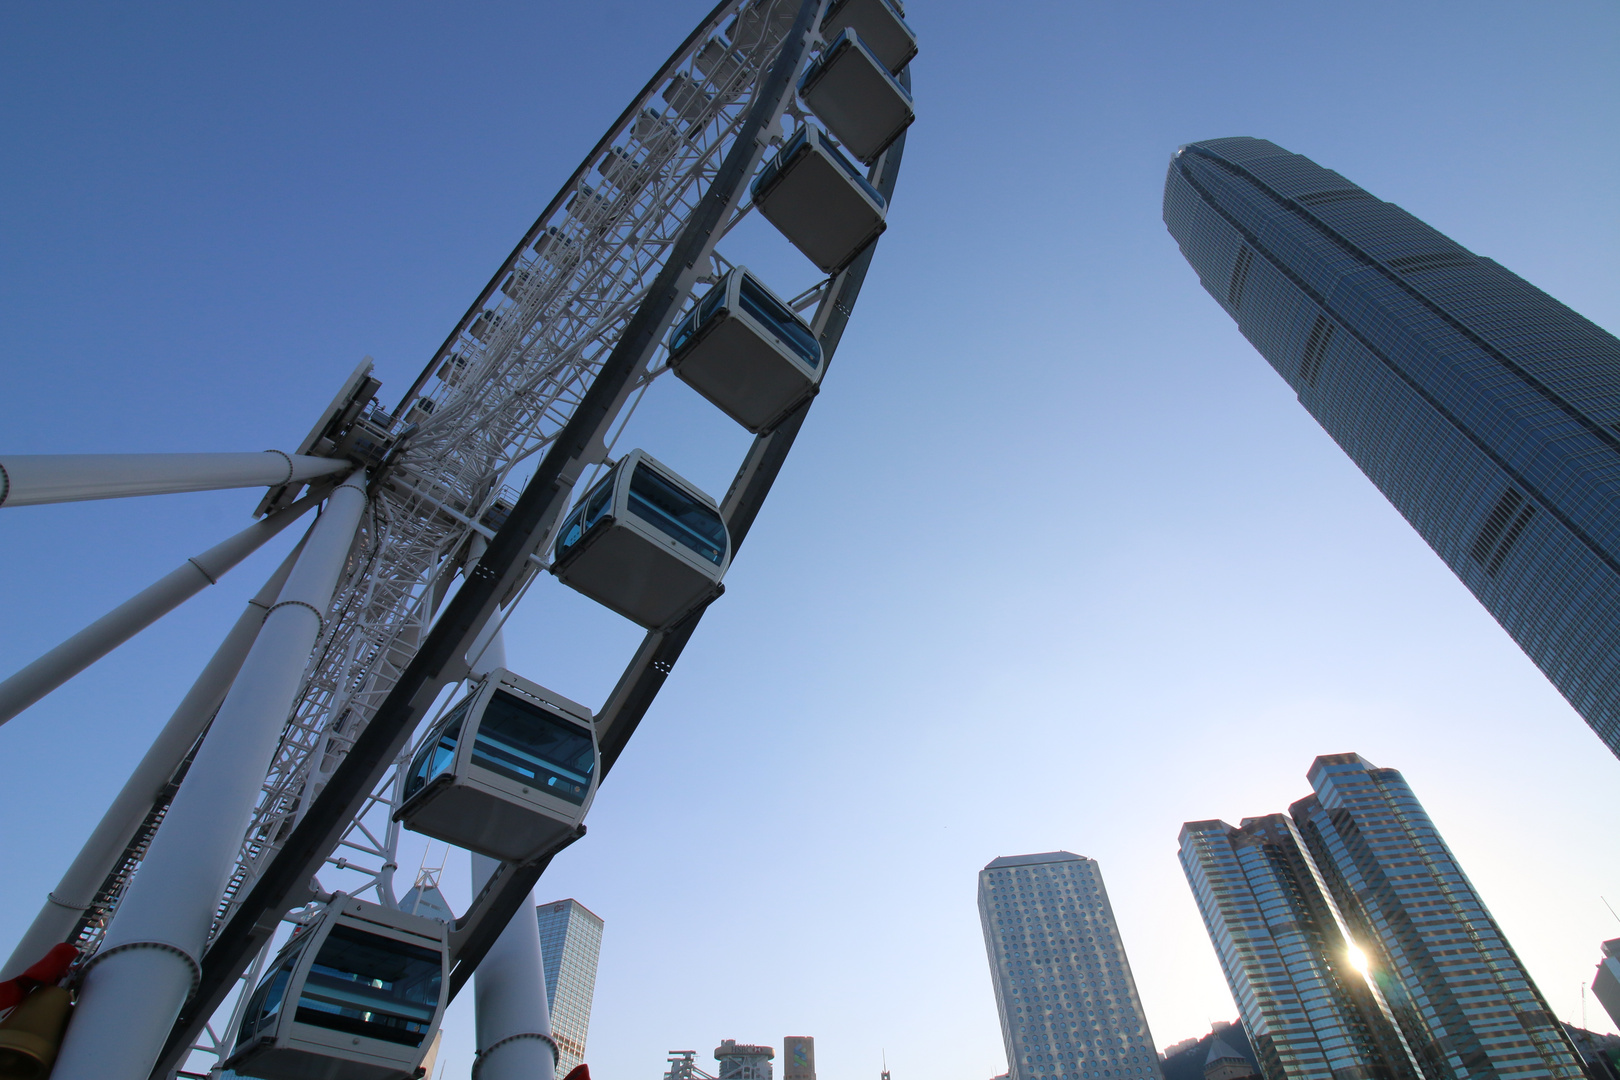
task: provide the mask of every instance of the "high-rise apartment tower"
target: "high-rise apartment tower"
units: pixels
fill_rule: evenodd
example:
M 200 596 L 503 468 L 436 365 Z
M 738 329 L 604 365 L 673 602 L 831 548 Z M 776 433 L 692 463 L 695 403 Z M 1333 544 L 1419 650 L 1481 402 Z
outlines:
M 1061 851 L 994 859 L 979 874 L 978 902 L 1011 1080 L 1100 1080 L 1104 1077 L 1161 1080 L 1155 1049 L 1097 861 Z
M 1266 1080 L 1581 1080 L 1580 1060 L 1504 935 L 1400 773 L 1375 767 L 1354 753 L 1319 757 L 1307 775 L 1315 793 L 1293 804 L 1288 814 L 1245 819 L 1237 829 L 1218 821 L 1190 822 L 1181 831 L 1181 860 Z
M 558 1051 L 557 1078 L 564 1077 L 584 1060 L 604 921 L 576 900 L 567 899 L 537 906 L 542 956 L 552 1028 Z
M 1228 138 L 1186 145 L 1171 160 L 1164 195 L 1164 221 L 1205 287 L 1330 435 L 1434 549 L 1616 754 L 1620 753 L 1620 340 L 1489 259 L 1475 255 L 1395 205 L 1383 202 L 1338 174 L 1262 139 Z

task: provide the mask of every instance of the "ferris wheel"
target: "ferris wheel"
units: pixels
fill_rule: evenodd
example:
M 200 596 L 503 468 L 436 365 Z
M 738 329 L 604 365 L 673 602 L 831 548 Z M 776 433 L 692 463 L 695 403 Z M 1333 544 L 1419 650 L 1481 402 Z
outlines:
M 381 1080 L 419 1076 L 448 1003 L 479 970 L 477 1077 L 551 1076 L 556 1067 L 530 892 L 555 854 L 582 836 L 588 809 L 722 585 L 823 383 L 885 226 L 913 110 L 908 66 L 917 44 L 898 0 L 724 0 L 693 31 L 627 107 L 527 231 L 395 406 L 384 407 L 370 360 L 355 368 L 297 448 L 262 453 L 0 457 L 0 507 L 263 485 L 254 525 L 196 557 L 0 684 L 0 724 L 208 585 L 314 508 L 318 516 L 226 636 L 15 949 L 0 976 L 32 990 L 12 1014 L 36 1042 L 0 1047 L 41 1061 L 60 1080 L 147 1080 L 207 1069 L 257 1077 Z M 581 705 L 506 667 L 500 627 L 544 572 L 646 630 L 605 703 Z M 668 374 L 713 403 L 715 424 L 740 424 L 753 438 L 729 488 L 716 499 L 644 449 L 617 445 L 647 387 Z M 468 910 L 447 920 L 403 910 L 393 882 L 402 829 L 471 850 L 477 887 Z M 786 298 L 719 250 L 727 235 L 755 211 L 818 269 L 814 286 Z

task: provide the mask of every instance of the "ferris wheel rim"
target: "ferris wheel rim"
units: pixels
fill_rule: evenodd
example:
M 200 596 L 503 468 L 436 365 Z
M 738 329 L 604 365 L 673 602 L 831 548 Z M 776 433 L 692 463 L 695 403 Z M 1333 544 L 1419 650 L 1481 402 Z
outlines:
M 712 33 L 731 8 L 740 9 L 749 0 L 721 0 L 682 42 L 623 110 L 563 184 L 498 268 L 404 394 L 393 414 L 402 416 L 462 333 L 475 321 L 485 304 L 496 291 L 502 278 L 515 264 L 525 249 L 566 202 L 571 194 L 588 175 L 592 167 L 610 148 L 638 113 L 639 108 L 650 99 L 704 37 Z

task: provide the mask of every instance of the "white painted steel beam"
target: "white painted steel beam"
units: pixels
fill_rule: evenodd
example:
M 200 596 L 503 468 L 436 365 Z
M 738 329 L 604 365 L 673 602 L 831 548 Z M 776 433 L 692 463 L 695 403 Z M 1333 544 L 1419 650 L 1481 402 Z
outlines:
M 0 683 L 0 725 L 8 721 L 96 661 L 223 576 L 320 500 L 313 494 L 265 518 L 193 558 Z
M 265 621 L 189 770 L 84 979 L 78 1003 L 53 1074 L 58 1080 L 146 1080 L 181 1008 L 198 983 L 201 957 L 222 893 L 310 657 L 323 632 L 323 621 L 366 507 L 365 475 L 357 473 L 335 490 Z
M 348 460 L 295 455 L 272 450 L 256 453 L 68 455 L 7 455 L 0 458 L 0 507 L 8 507 L 247 487 L 277 487 L 294 481 L 305 481 L 354 468 Z
M 480 963 L 474 975 L 477 1053 L 471 1071 L 471 1080 L 554 1080 L 557 1058 L 550 1021 L 535 906 L 531 895 L 519 904 L 511 920 Z M 471 855 L 473 895 L 477 896 L 499 862 L 475 853 Z
M 66 941 L 140 828 L 144 820 L 225 697 L 265 619 L 266 614 L 283 587 L 303 546 L 300 542 L 252 599 L 130 776 L 5 963 L 0 969 L 0 980 L 12 978 L 42 957 L 53 945 Z

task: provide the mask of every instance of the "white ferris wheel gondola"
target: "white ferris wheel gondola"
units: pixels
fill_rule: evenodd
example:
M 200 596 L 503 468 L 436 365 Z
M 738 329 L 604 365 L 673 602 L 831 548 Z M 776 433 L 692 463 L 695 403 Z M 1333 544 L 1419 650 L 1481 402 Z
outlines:
M 852 27 L 842 30 L 809 66 L 799 84 L 798 94 L 851 155 L 870 165 L 915 119 L 912 97 Z
M 745 267 L 736 267 L 715 285 L 671 334 L 669 345 L 671 371 L 753 434 L 769 431 L 816 389 L 823 373 L 822 350 L 812 329 Z
M 862 172 L 847 159 L 817 127 L 806 122 L 761 171 L 750 189 L 758 212 L 825 273 L 835 274 L 855 260 L 886 228 L 887 202 Z
M 495 669 L 427 732 L 419 744 L 406 773 L 402 804 L 393 816 L 411 830 L 496 859 L 526 861 L 563 845 L 579 828 L 594 796 L 599 772 L 599 755 L 590 710 L 507 670 Z
M 904 18 L 903 7 L 892 0 L 831 0 L 826 9 L 820 29 L 821 36 L 829 41 L 846 28 L 854 29 L 873 54 L 894 74 L 898 74 L 919 51 L 915 34 Z
M 668 627 L 717 596 L 732 553 L 729 534 L 718 508 L 710 496 L 640 449 L 631 451 L 582 497 L 564 521 L 555 545 L 552 572 L 565 584 L 618 613 L 650 629 Z
M 220 1064 L 223 1069 L 263 1080 L 408 1080 L 416 1075 L 448 1002 L 446 924 L 341 894 L 335 895 L 315 922 L 300 929 L 285 945 L 245 1005 L 232 1053 Z

